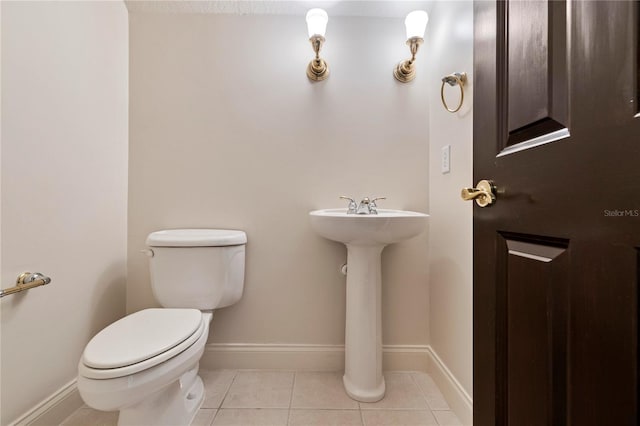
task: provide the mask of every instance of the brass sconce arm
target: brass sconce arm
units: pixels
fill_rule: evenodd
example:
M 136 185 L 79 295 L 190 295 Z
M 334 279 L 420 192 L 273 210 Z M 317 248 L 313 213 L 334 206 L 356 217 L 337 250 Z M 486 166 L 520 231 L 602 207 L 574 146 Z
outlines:
M 410 61 L 412 64 L 414 60 L 415 62 L 416 55 L 420 46 L 424 41 L 424 39 L 422 38 L 417 37 L 413 37 L 409 39 L 408 39 L 406 43 L 410 48 L 410 51 L 412 55 Z
M 394 77 L 399 81 L 405 83 L 415 79 L 416 71 L 414 63 L 418 50 L 420 46 L 424 41 L 424 39 L 420 37 L 412 37 L 407 40 L 406 44 L 409 46 L 411 54 L 411 58 L 400 62 L 394 70 Z
M 319 54 L 320 51 L 325 41 L 324 37 L 320 35 L 313 35 L 309 40 L 311 43 L 314 51 L 316 55 L 316 59 L 320 59 Z
M 320 81 L 326 79 L 329 75 L 329 69 L 327 63 L 320 57 L 319 53 L 325 41 L 325 37 L 318 35 L 314 35 L 308 40 L 311 42 L 313 49 L 315 53 L 315 57 L 309 64 L 307 68 L 307 77 L 313 81 Z

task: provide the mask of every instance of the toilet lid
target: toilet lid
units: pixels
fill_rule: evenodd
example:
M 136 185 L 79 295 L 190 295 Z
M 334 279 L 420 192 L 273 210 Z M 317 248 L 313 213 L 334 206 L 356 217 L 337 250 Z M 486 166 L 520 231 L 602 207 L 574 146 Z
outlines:
M 175 229 L 171 230 L 165 230 L 153 232 L 147 236 L 146 244 L 151 247 L 218 247 L 238 245 L 242 245 L 247 243 L 247 237 L 245 232 L 237 230 L 211 229 Z
M 88 343 L 83 354 L 82 363 L 89 367 L 99 369 L 113 369 L 135 364 L 154 357 L 167 351 L 185 341 L 198 330 L 202 322 L 202 312 L 196 309 L 146 309 L 127 316 L 110 325 L 99 333 Z

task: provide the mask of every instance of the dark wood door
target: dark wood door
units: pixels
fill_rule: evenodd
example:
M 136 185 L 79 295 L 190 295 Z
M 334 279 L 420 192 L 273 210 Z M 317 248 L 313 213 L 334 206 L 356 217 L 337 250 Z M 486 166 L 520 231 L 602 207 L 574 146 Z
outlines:
M 474 99 L 474 180 L 493 179 L 497 192 L 496 204 L 483 208 L 474 205 L 474 426 L 573 425 L 638 425 L 638 316 L 640 252 L 640 139 L 638 38 L 640 9 L 636 1 L 496 1 L 475 2 Z

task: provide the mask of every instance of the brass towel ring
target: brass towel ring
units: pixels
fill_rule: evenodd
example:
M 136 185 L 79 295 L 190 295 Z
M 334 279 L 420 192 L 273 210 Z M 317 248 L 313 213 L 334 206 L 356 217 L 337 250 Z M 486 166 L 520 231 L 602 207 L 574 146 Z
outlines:
M 463 104 L 464 98 L 464 89 L 463 87 L 467 80 L 467 75 L 464 71 L 463 73 L 454 73 L 449 75 L 442 78 L 441 95 L 441 100 L 445 109 L 449 112 L 454 113 L 460 110 Z M 456 109 L 450 109 L 447 104 L 444 97 L 445 82 L 452 86 L 458 85 L 460 89 L 460 101 Z

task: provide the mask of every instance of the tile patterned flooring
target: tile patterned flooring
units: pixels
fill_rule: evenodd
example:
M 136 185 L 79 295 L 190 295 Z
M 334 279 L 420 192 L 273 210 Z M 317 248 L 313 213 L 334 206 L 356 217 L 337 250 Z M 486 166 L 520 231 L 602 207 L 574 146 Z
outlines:
M 192 425 L 197 426 L 352 426 L 384 426 L 461 425 L 432 379 L 424 372 L 385 372 L 386 395 L 383 400 L 373 403 L 360 403 L 349 398 L 345 392 L 342 383 L 342 373 L 334 372 L 282 371 L 259 370 L 217 370 L 200 372 L 206 391 L 205 400 Z M 75 412 L 63 422 L 60 426 L 116 426 L 118 413 L 96 411 L 85 406 Z

